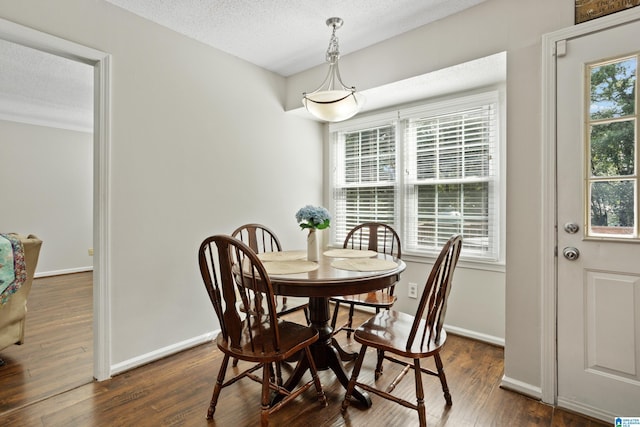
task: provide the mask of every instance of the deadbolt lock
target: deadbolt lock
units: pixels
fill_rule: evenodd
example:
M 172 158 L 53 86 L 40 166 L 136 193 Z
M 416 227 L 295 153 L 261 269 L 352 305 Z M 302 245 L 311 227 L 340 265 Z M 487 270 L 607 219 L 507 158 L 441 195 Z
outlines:
M 578 224 L 569 222 L 564 225 L 564 229 L 567 233 L 572 234 L 574 234 L 578 232 L 579 231 L 579 227 Z

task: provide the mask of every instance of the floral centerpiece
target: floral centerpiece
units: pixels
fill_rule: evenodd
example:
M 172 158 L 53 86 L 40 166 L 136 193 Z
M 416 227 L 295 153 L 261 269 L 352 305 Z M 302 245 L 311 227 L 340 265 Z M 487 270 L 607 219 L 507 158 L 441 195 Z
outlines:
M 319 258 L 318 253 L 318 243 L 315 231 L 328 228 L 330 225 L 331 216 L 328 210 L 325 207 L 308 205 L 298 210 L 295 216 L 298 223 L 303 230 L 308 229 L 309 231 L 307 239 L 307 260 L 317 262 Z
M 330 225 L 331 216 L 329 212 L 326 208 L 320 206 L 314 207 L 316 206 L 307 205 L 296 212 L 296 219 L 302 229 L 327 229 Z

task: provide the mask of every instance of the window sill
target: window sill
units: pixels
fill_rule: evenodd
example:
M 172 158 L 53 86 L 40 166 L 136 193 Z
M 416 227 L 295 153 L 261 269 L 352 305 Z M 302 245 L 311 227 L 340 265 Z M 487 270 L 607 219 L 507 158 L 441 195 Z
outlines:
M 499 272 L 504 274 L 506 270 L 504 262 L 495 262 L 472 260 L 460 258 L 456 267 L 466 269 Z M 403 252 L 402 261 L 422 264 L 433 264 L 436 258 L 436 257 L 423 254 L 409 253 Z M 330 245 L 326 249 L 342 248 L 342 246 Z
M 461 268 L 475 270 L 491 271 L 496 272 L 504 273 L 506 270 L 504 262 L 493 262 L 463 259 L 462 257 L 458 260 L 457 268 Z M 425 264 L 433 264 L 436 258 L 432 256 L 421 254 L 411 254 L 403 253 L 402 259 L 406 262 L 409 262 Z

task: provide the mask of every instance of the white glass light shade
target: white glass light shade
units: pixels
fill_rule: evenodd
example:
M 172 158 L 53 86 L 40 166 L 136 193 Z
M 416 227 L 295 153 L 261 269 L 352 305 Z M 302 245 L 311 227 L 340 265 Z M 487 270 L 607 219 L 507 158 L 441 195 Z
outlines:
M 349 90 L 329 90 L 327 91 L 319 91 L 305 95 L 302 101 L 306 109 L 312 114 L 318 118 L 330 122 L 339 122 L 351 118 L 360 111 L 364 102 L 364 97 L 359 93 Z

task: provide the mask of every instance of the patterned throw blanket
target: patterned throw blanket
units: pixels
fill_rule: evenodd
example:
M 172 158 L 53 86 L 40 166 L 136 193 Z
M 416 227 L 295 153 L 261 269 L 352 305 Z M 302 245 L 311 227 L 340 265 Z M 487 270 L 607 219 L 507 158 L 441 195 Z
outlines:
M 10 234 L 0 234 L 0 308 L 6 304 L 12 294 L 19 290 L 19 289 L 26 280 L 27 277 L 23 245 L 17 236 Z

